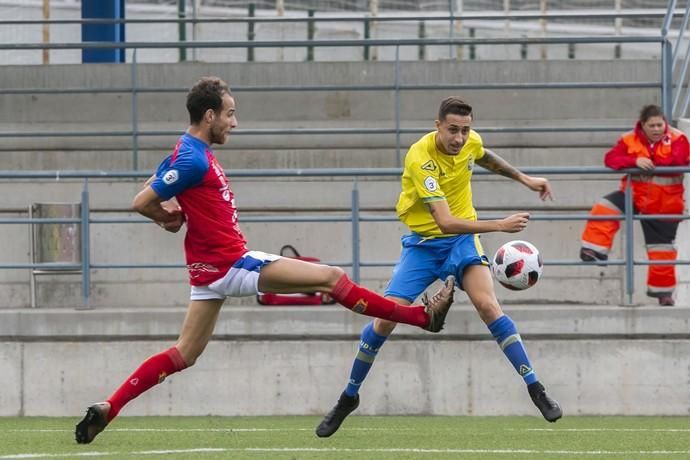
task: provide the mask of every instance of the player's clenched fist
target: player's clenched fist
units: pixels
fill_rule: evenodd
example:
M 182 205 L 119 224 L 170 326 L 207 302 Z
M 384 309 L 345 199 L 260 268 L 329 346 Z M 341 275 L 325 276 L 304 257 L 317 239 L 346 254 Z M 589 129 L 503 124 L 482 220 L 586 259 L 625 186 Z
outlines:
M 185 221 L 185 216 L 181 208 L 174 199 L 166 202 L 161 203 L 161 207 L 167 212 L 168 220 L 156 222 L 159 226 L 167 231 L 174 233 L 178 232 L 184 223 Z
M 510 216 L 500 221 L 500 227 L 502 232 L 511 233 L 516 233 L 521 231 L 525 229 L 528 223 L 529 219 L 529 213 L 525 212 L 521 212 Z

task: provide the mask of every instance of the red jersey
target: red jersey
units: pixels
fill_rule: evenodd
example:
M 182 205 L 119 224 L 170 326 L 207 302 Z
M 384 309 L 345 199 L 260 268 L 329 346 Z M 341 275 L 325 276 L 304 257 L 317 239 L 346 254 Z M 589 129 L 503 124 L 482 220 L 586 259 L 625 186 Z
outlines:
M 186 218 L 187 231 L 184 245 L 190 284 L 200 286 L 207 285 L 223 277 L 234 263 L 247 251 L 246 241 L 238 225 L 238 218 L 234 196 L 223 170 L 214 155 L 209 145 L 186 132 L 178 141 L 173 153 L 164 160 L 157 169 L 156 178 L 150 186 L 163 201 L 175 197 L 179 203 Z

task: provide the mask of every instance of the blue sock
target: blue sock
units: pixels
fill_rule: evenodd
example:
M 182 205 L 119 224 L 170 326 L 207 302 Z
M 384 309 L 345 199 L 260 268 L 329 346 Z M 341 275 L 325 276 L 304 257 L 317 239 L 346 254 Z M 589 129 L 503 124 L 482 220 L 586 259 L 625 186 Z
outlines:
M 503 315 L 487 326 L 506 356 L 520 376 L 522 377 L 527 385 L 539 381 L 533 369 L 515 324 L 509 316 Z
M 345 391 L 347 395 L 352 397 L 357 394 L 361 385 L 368 373 L 380 348 L 388 337 L 375 334 L 372 321 L 364 327 L 361 336 L 359 350 L 357 355 L 353 363 L 349 381 Z

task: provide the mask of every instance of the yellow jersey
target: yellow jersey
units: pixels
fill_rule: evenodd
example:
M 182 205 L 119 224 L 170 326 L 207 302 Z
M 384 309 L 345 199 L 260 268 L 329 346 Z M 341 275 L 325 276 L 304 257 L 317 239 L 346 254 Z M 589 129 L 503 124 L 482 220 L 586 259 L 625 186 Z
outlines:
M 475 161 L 485 156 L 481 137 L 476 131 L 471 130 L 468 138 L 458 155 L 449 155 L 441 152 L 435 145 L 436 131 L 427 134 L 410 147 L 406 155 L 401 184 L 402 190 L 396 207 L 396 211 L 401 221 L 408 226 L 410 230 L 427 237 L 452 236 L 442 233 L 432 216 L 426 204 L 438 200 L 447 200 L 452 216 L 468 220 L 477 220 L 477 215 L 472 202 L 471 178 Z

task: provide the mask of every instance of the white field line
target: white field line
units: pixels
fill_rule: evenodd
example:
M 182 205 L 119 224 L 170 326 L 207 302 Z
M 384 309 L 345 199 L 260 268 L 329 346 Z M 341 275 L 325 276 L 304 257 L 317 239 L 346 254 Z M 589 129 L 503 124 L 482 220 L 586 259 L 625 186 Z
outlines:
M 246 432 L 311 432 L 315 428 L 108 428 L 107 432 L 191 432 L 225 432 L 229 433 Z M 355 428 L 347 428 L 348 431 L 417 431 L 417 428 Z M 4 432 L 47 432 L 73 432 L 75 429 L 8 429 Z
M 309 432 L 314 430 L 314 428 L 108 428 L 108 432 L 179 432 L 183 433 L 188 432 L 219 432 L 238 433 L 245 432 L 249 433 L 254 432 Z M 555 428 L 507 428 L 503 431 L 518 432 L 524 431 L 531 432 L 554 432 L 558 433 L 569 432 L 619 432 L 690 433 L 690 428 L 684 429 L 680 428 L 676 429 L 672 428 L 663 429 L 643 428 L 566 428 L 561 429 Z M 374 427 L 366 428 L 348 427 L 343 431 L 360 431 L 364 432 L 387 431 L 391 432 L 410 431 L 417 431 L 417 428 L 380 428 Z M 43 432 L 73 432 L 73 429 L 8 429 L 4 432 L 34 432 L 38 433 Z M 452 430 L 448 427 L 446 430 Z
M 596 450 L 586 451 L 552 450 L 520 449 L 415 449 L 393 448 L 373 448 L 367 449 L 343 448 L 262 448 L 205 448 L 119 452 L 100 452 L 96 451 L 58 454 L 48 453 L 37 453 L 15 454 L 0 456 L 0 460 L 65 458 L 70 457 L 98 457 L 162 455 L 218 453 L 236 453 L 240 452 L 251 453 L 363 453 L 393 453 L 438 454 L 456 454 L 491 455 L 502 454 L 506 455 L 521 454 L 544 455 L 572 455 L 609 456 L 646 455 L 651 456 L 690 455 L 690 450 L 680 451 L 618 451 Z
M 639 428 L 569 428 L 565 429 L 543 428 L 528 428 L 524 429 L 507 429 L 513 431 L 545 432 L 690 432 L 690 429 L 661 429 Z

